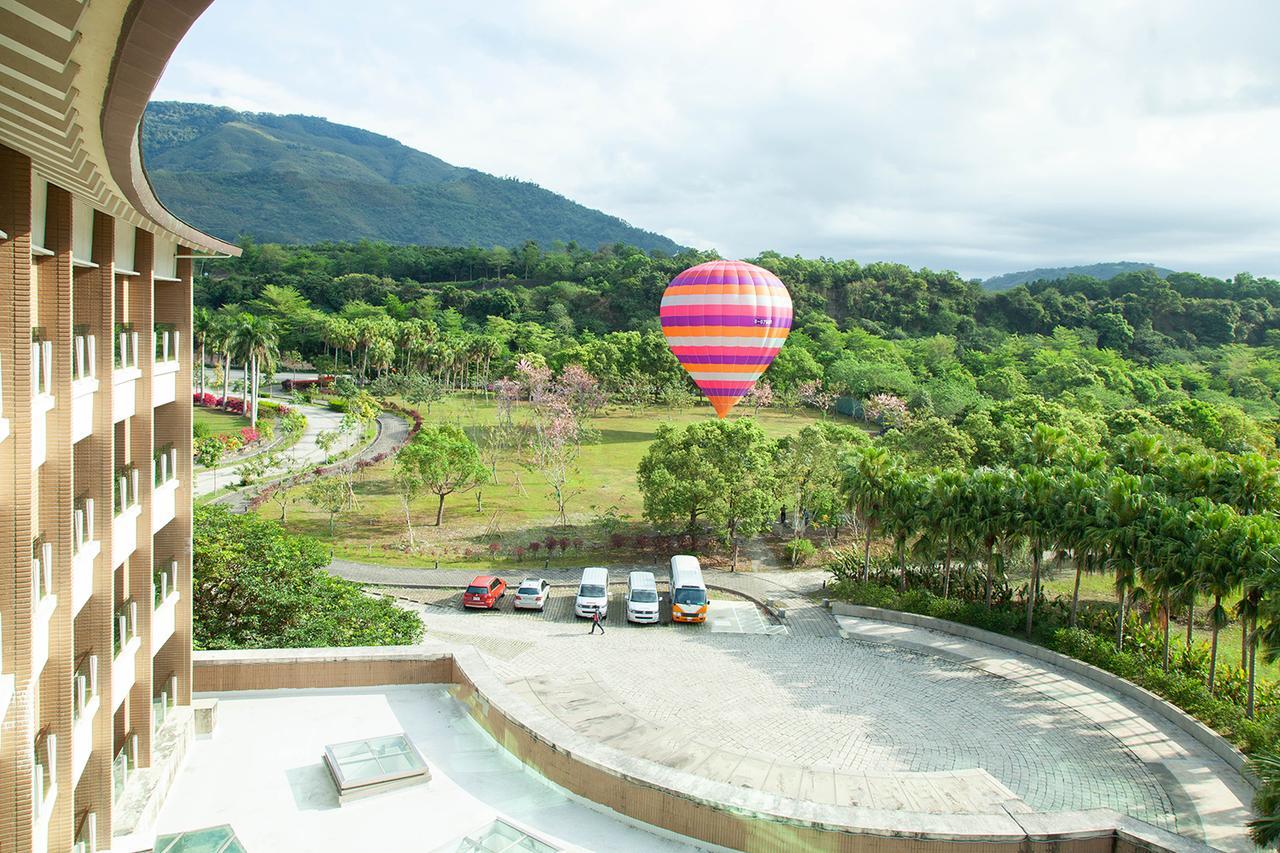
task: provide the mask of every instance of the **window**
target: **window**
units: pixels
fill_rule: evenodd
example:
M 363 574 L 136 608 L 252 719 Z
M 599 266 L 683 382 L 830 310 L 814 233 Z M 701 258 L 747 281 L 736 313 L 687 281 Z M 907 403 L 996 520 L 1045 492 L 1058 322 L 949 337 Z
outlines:
M 117 657 L 133 638 L 137 637 L 137 603 L 130 599 L 124 602 L 116 609 L 115 618 L 116 623 L 114 634 L 114 652 Z
M 32 389 L 34 395 L 50 394 L 52 387 L 52 342 L 45 339 L 44 328 L 32 328 L 32 358 L 31 362 L 32 376 Z
M 72 350 L 72 375 L 73 381 L 92 378 L 96 375 L 96 339 L 88 330 L 88 326 L 76 326 L 73 332 L 74 336 Z
M 698 588 L 678 588 L 675 592 L 673 597 L 674 603 L 689 606 L 701 606 L 707 604 L 707 596 L 705 590 Z
M 140 493 L 139 474 L 135 465 L 130 464 L 117 470 L 113 492 L 114 496 L 114 512 L 117 516 L 121 514 L 127 509 L 138 504 L 140 500 Z
M 165 323 L 156 323 L 154 329 L 155 363 L 173 362 L 178 360 L 178 348 L 179 334 L 174 325 Z
M 137 367 L 138 361 L 138 334 L 130 323 L 125 323 L 116 325 L 115 334 L 114 364 L 117 369 L 124 369 Z
M 94 697 L 98 695 L 98 658 L 96 654 L 87 653 L 82 656 L 77 664 L 73 677 L 73 720 L 79 720 Z
M 580 587 L 579 594 L 580 597 L 589 598 L 601 598 L 606 596 L 605 587 L 601 585 L 589 584 L 584 584 Z

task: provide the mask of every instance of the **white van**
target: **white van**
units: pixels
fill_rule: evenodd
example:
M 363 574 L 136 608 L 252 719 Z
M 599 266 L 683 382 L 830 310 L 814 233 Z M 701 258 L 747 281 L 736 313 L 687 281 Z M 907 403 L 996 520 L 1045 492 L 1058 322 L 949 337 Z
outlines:
M 583 571 L 574 606 L 574 616 L 590 618 L 598 611 L 602 620 L 607 618 L 608 598 L 608 574 L 607 569 L 600 567 L 587 567 Z
M 659 622 L 659 598 L 653 573 L 641 571 L 634 571 L 629 574 L 626 601 L 626 617 L 629 622 L 648 624 Z
M 699 562 L 696 557 L 688 555 L 675 555 L 670 562 L 671 574 L 670 581 L 672 616 L 673 621 L 701 623 L 706 621 L 709 601 Z

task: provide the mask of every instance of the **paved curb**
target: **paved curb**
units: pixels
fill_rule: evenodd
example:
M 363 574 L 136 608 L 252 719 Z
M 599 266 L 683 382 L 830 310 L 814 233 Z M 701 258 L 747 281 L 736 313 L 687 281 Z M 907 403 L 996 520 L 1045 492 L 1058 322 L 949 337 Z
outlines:
M 1136 703 L 1142 708 L 1160 716 L 1200 743 L 1238 772 L 1254 789 L 1258 782 L 1248 770 L 1245 756 L 1226 739 L 1191 715 L 1154 693 L 1103 669 L 1032 643 L 960 623 L 920 614 L 833 601 L 830 606 L 834 614 L 909 625 L 972 640 L 1038 660 L 1093 682 Z M 921 647 L 921 652 L 939 655 L 938 650 Z

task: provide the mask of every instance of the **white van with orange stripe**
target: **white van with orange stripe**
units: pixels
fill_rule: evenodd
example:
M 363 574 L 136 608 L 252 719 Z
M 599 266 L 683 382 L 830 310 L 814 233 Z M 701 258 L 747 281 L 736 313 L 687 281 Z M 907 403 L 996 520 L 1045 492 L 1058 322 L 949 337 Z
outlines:
M 699 562 L 696 557 L 688 555 L 677 555 L 671 558 L 670 594 L 673 622 L 706 622 L 709 600 Z

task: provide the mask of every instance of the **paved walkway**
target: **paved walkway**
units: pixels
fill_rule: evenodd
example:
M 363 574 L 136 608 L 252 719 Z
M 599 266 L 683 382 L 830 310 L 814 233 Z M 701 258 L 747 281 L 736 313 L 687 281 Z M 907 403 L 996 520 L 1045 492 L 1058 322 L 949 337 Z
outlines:
M 282 454 L 283 465 L 271 468 L 263 475 L 267 480 L 285 473 L 292 469 L 301 470 L 323 464 L 327 454 L 317 443 L 316 439 L 321 432 L 337 430 L 341 425 L 343 414 L 324 407 L 309 405 L 293 406 L 307 418 L 307 425 L 301 437 L 290 449 Z M 230 484 L 236 481 L 235 467 L 246 460 L 242 459 L 235 463 L 222 466 L 216 471 L 206 470 L 195 474 L 194 495 L 198 497 Z M 333 456 L 352 447 L 359 438 L 359 434 L 350 434 L 340 438 L 330 451 Z
M 944 814 L 1072 811 L 1106 807 L 1225 850 L 1250 850 L 1243 828 L 1249 789 L 1229 768 L 1191 737 L 1116 695 L 1002 650 L 887 624 L 836 618 L 803 595 L 821 584 L 821 572 L 708 573 L 707 581 L 773 601 L 786 611 L 786 633 L 725 632 L 680 625 L 633 627 L 590 637 L 587 622 L 522 614 L 462 612 L 454 594 L 431 593 L 442 606 L 416 604 L 428 627 L 428 646 L 472 645 L 514 690 L 583 735 L 632 755 L 720 781 L 819 802 Z M 398 569 L 338 561 L 330 569 L 350 578 L 384 584 L 464 584 L 473 573 L 465 570 Z M 576 570 L 533 571 L 557 583 L 573 583 Z M 552 600 L 572 594 L 557 587 Z

